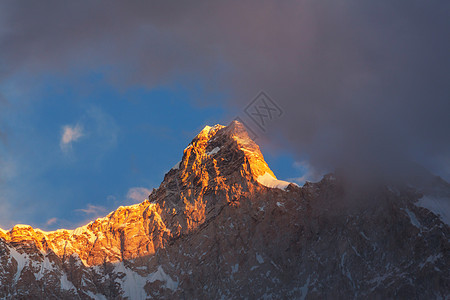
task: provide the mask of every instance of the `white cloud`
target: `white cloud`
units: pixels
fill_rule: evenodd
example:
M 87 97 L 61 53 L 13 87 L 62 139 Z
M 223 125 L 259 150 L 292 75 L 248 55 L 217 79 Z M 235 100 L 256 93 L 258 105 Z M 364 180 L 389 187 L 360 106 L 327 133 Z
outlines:
M 58 220 L 57 218 L 51 218 L 46 221 L 46 225 L 49 225 L 47 226 L 55 224 Z
M 82 212 L 88 215 L 99 216 L 107 212 L 106 207 L 89 204 L 88 204 L 86 208 L 82 209 L 77 209 L 76 211 Z
M 79 155 L 82 155 L 82 159 L 95 159 L 95 163 L 98 164 L 101 160 L 103 154 L 115 147 L 117 143 L 119 128 L 112 116 L 104 112 L 98 107 L 93 106 L 85 110 L 84 114 L 80 116 L 75 125 L 63 125 L 60 142 L 60 148 L 65 154 L 69 154 L 73 144 L 82 138 L 83 138 L 83 146 Z
M 143 187 L 132 187 L 134 188 L 130 188 L 126 196 L 128 200 L 133 202 L 134 203 L 138 203 L 142 202 L 146 199 L 147 199 L 149 195 L 152 192 L 148 189 Z
M 74 126 L 67 125 L 63 127 L 63 130 L 60 143 L 60 147 L 62 151 L 67 152 L 70 148 L 71 150 L 72 143 L 77 141 L 78 140 L 84 135 L 82 126 L 79 124 L 77 124 Z

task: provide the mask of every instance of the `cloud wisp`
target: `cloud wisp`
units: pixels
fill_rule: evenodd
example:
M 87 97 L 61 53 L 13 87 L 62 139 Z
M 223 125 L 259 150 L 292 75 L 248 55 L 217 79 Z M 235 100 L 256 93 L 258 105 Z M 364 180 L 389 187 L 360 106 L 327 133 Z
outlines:
M 76 126 L 67 125 L 63 126 L 62 131 L 62 133 L 60 141 L 60 149 L 65 153 L 72 149 L 72 144 L 77 141 L 82 137 L 84 136 L 83 127 L 79 124 L 74 125 Z
M 83 213 L 91 217 L 96 217 L 101 216 L 107 212 L 107 210 L 105 207 L 97 205 L 88 204 L 86 207 L 86 208 L 81 209 L 77 209 L 74 211 Z
M 134 187 L 129 189 L 126 196 L 127 200 L 133 203 L 138 203 L 142 202 L 147 199 L 151 192 L 149 189 L 142 187 Z
M 52 218 L 51 218 L 46 221 L 46 225 L 49 226 L 56 224 L 58 222 L 58 218 L 54 217 Z
M 66 125 L 62 127 L 60 142 L 59 147 L 64 154 L 70 154 L 74 144 L 82 139 L 84 139 L 83 147 L 84 159 L 92 159 L 94 156 L 98 164 L 102 155 L 115 147 L 117 143 L 119 128 L 113 117 L 106 113 L 101 109 L 99 107 L 91 106 L 82 114 L 75 125 Z

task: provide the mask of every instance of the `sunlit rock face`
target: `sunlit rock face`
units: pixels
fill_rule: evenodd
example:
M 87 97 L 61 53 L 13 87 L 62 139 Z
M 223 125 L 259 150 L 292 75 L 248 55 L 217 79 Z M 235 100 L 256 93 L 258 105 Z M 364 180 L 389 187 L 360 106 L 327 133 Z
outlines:
M 150 195 L 150 201 L 163 207 L 163 218 L 169 227 L 174 237 L 191 232 L 203 224 L 208 219 L 218 214 L 226 205 L 239 206 L 243 199 L 251 199 L 261 188 L 256 182 L 257 178 L 263 174 L 268 173 L 275 177 L 265 161 L 257 144 L 250 139 L 242 124 L 234 122 L 227 127 L 219 125 L 212 127 L 207 126 L 196 136 L 184 151 L 181 162 L 174 168 L 167 173 L 159 189 Z
M 277 179 L 266 163 L 257 144 L 250 139 L 242 124 L 234 122 L 227 126 L 205 127 L 184 150 L 181 161 L 166 174 L 159 188 L 154 190 L 145 202 L 121 208 L 78 229 L 46 232 L 24 225 L 18 225 L 8 231 L 0 230 L 0 298 L 109 299 L 186 298 L 193 299 L 238 298 L 364 298 L 445 299 L 450 293 L 450 270 L 448 210 L 450 195 L 450 185 L 436 177 L 428 187 L 407 185 L 381 186 L 360 193 L 349 193 L 332 173 L 316 183 L 308 183 L 301 187 Z

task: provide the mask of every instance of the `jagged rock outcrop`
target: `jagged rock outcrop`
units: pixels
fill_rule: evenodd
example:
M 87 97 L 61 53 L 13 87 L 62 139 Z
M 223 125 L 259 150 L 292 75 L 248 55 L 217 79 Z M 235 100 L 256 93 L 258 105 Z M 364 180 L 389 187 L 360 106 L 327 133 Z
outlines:
M 16 226 L 9 231 L 0 231 L 0 298 L 92 299 L 205 298 L 387 298 L 422 299 L 447 298 L 450 292 L 449 225 L 445 209 L 450 201 L 450 185 L 436 177 L 427 188 L 408 185 L 378 186 L 364 192 L 350 193 L 335 175 L 329 174 L 317 183 L 308 183 L 301 187 L 277 179 L 266 163 L 257 144 L 249 138 L 243 126 L 236 121 L 227 126 L 205 127 L 184 150 L 182 160 L 167 173 L 159 188 L 154 190 L 145 202 L 121 208 L 78 229 L 46 232 L 23 225 Z M 435 214 L 439 208 L 441 216 Z

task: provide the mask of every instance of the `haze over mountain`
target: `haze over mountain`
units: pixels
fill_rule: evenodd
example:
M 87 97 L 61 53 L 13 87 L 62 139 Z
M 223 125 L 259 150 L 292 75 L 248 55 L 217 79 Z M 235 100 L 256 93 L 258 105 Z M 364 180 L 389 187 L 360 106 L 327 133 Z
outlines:
M 450 292 L 449 254 L 450 214 L 450 184 L 430 174 L 418 181 L 373 186 L 367 190 L 348 190 L 338 175 L 329 174 L 317 183 L 308 182 L 302 187 L 277 179 L 265 161 L 258 146 L 250 137 L 241 123 L 234 121 L 228 126 L 205 127 L 183 151 L 182 159 L 165 176 L 159 188 L 152 191 L 148 200 L 136 205 L 121 207 L 107 215 L 77 229 L 47 232 L 20 224 L 8 231 L 0 230 L 0 298 L 92 299 L 201 298 L 299 298 L 304 299 L 327 298 L 382 298 L 423 299 L 446 298 Z

